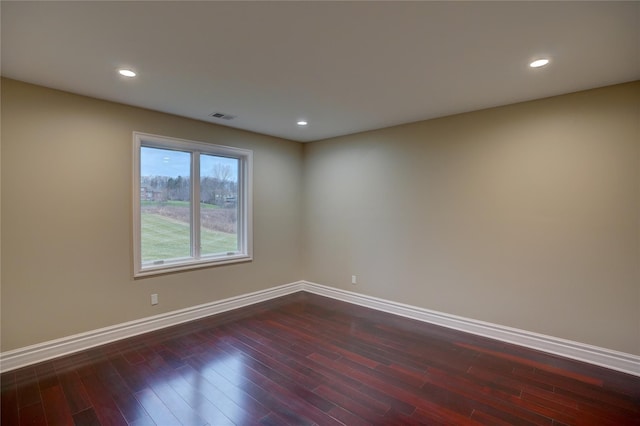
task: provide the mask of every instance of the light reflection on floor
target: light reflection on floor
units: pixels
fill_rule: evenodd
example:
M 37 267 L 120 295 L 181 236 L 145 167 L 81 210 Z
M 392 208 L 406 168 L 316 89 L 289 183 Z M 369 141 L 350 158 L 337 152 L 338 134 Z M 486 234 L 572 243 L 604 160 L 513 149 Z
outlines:
M 175 389 L 180 389 L 179 395 L 191 395 L 187 402 L 198 415 L 212 425 L 231 425 L 245 421 L 246 412 L 234 401 L 242 401 L 244 394 L 237 386 L 243 378 L 244 365 L 239 355 L 217 355 L 215 358 L 204 362 L 199 372 L 189 365 L 177 369 L 180 375 L 171 379 L 168 383 Z M 197 420 L 188 424 L 204 424 Z M 224 406 L 224 410 L 220 410 L 219 406 Z

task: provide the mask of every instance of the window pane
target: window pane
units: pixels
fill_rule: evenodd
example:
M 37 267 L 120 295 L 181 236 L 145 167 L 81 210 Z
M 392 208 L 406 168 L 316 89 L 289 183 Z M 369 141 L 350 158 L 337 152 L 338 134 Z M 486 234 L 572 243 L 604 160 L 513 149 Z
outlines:
M 190 201 L 191 197 L 190 170 L 191 154 L 186 152 L 146 147 L 141 147 L 140 156 L 140 171 L 141 209 L 140 213 L 141 227 L 141 255 L 143 263 L 150 263 L 179 258 L 192 257 L 191 246 L 191 218 Z
M 200 159 L 200 192 L 201 256 L 224 254 L 231 252 L 237 252 L 239 248 L 237 227 L 238 219 L 238 205 L 239 159 L 201 154 Z

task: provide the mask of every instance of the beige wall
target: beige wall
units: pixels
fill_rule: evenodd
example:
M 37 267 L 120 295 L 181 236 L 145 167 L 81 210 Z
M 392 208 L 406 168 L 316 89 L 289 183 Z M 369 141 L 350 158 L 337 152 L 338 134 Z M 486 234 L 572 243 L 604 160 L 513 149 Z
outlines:
M 2 352 L 52 339 L 296 281 L 302 279 L 301 240 L 302 144 L 141 109 L 75 95 L 2 79 L 2 267 Z M 254 262 L 132 280 L 132 188 L 132 134 L 133 130 L 252 149 L 254 154 Z M 159 293 L 160 304 L 154 308 L 150 304 L 150 293 Z
M 2 351 L 303 279 L 397 301 L 640 355 L 640 83 L 622 85 L 327 140 L 306 145 L 2 79 L 1 215 L 2 219 Z M 131 276 L 131 134 L 133 130 L 181 138 L 207 141 L 254 150 L 254 262 L 134 280 Z M 150 307 L 149 294 L 160 294 L 160 306 Z M 353 274 L 358 275 L 358 286 L 349 284 Z
M 436 310 L 640 355 L 640 82 L 616 86 L 321 141 L 305 145 L 305 214 L 306 280 Z M 358 286 L 351 286 L 351 275 L 358 275 Z

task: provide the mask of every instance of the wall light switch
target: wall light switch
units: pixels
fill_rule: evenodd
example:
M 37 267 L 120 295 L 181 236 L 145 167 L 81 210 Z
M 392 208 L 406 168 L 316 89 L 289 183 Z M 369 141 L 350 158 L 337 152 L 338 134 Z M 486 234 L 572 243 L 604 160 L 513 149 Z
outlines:
M 152 294 L 151 297 L 151 304 L 153 305 L 157 305 L 159 303 L 158 300 L 158 294 Z
M 357 277 L 356 275 L 352 275 L 351 282 L 351 283 L 355 285 L 356 283 L 357 285 Z

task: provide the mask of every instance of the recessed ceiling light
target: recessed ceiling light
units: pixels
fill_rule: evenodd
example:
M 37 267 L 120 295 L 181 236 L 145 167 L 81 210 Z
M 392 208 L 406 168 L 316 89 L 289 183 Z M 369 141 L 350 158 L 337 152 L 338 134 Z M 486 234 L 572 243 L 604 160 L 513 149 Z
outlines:
M 549 59 L 540 59 L 532 61 L 529 65 L 530 67 L 535 68 L 542 67 L 548 64 L 549 63 Z
M 308 122 L 304 120 L 299 120 L 297 123 L 298 126 L 307 126 L 308 124 Z
M 136 76 L 136 74 L 134 71 L 127 69 L 120 69 L 118 71 L 120 75 L 131 78 Z

